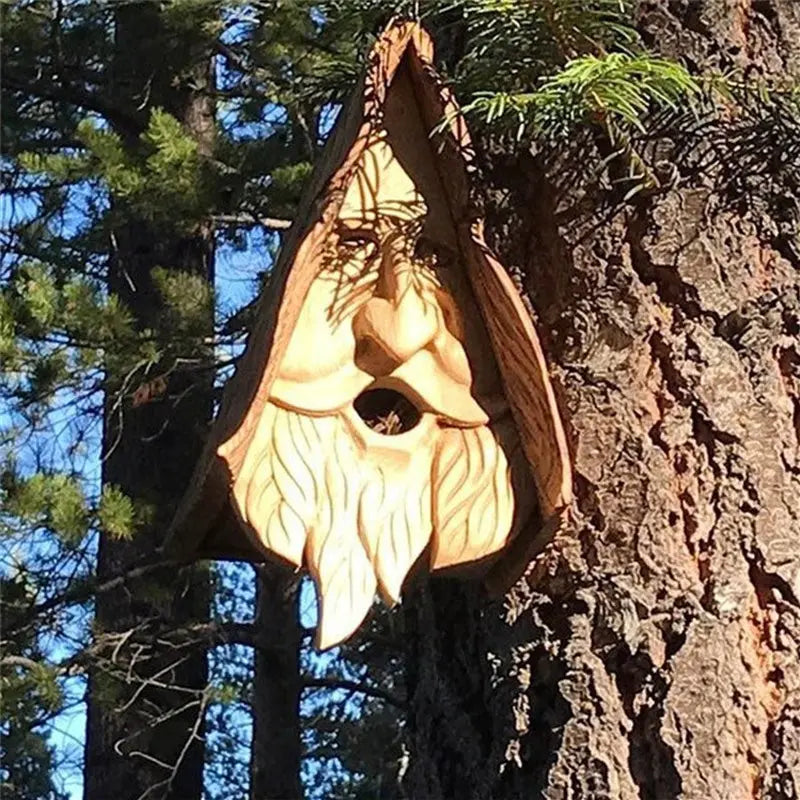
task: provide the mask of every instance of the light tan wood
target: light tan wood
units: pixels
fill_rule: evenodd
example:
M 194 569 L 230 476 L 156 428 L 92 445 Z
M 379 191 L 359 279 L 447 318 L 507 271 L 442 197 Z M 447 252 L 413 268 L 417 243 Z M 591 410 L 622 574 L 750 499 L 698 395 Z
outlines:
M 470 210 L 467 178 L 471 153 L 467 131 L 432 70 L 431 42 L 418 25 L 391 25 L 372 53 L 366 78 L 343 115 L 296 224 L 290 234 L 236 375 L 231 381 L 208 448 L 174 526 L 175 547 L 201 554 L 259 558 L 272 553 L 298 568 L 306 566 L 316 583 L 321 609 L 317 646 L 328 647 L 351 635 L 369 610 L 376 587 L 389 602 L 397 600 L 409 568 L 427 550 L 432 570 L 487 561 L 515 538 L 538 539 L 527 530 L 538 499 L 541 518 L 556 519 L 571 500 L 571 479 L 566 444 L 541 349 L 532 324 L 508 275 L 484 245 L 479 221 Z M 452 128 L 432 146 L 430 133 L 447 112 Z M 531 472 L 538 492 L 530 492 Z
M 256 427 L 233 484 L 232 502 L 260 546 L 300 568 L 305 562 L 317 586 L 321 609 L 317 645 L 327 648 L 353 633 L 368 612 L 377 586 L 389 603 L 397 602 L 408 570 L 431 543 L 431 568 L 438 569 L 486 559 L 504 546 L 510 536 L 515 506 L 508 455 L 519 442 L 512 427 L 501 442 L 492 427 L 509 414 L 493 356 L 463 268 L 443 195 L 430 186 L 427 198 L 398 160 L 393 144 L 409 123 L 392 117 L 403 105 L 386 108 L 385 127 L 371 133 L 354 170 L 287 343 Z M 218 448 L 222 459 L 238 452 L 240 442 L 236 436 Z M 405 423 L 396 404 L 412 413 Z M 368 412 L 377 397 L 385 404 Z

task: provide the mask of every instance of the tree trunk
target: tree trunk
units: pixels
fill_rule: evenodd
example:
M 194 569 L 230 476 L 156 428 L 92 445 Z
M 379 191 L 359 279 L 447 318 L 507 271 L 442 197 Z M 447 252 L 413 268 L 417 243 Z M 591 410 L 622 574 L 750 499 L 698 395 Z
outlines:
M 741 124 L 665 129 L 653 147 L 662 187 L 622 200 L 630 185 L 602 190 L 576 175 L 588 156 L 550 166 L 543 158 L 486 156 L 497 182 L 513 192 L 512 209 L 496 207 L 488 220 L 505 264 L 518 265 L 521 284 L 535 309 L 574 457 L 576 498 L 568 524 L 502 601 L 488 602 L 477 586 L 433 579 L 407 599 L 412 762 L 405 782 L 409 798 L 622 798 L 727 800 L 800 797 L 800 256 L 796 241 L 798 165 L 781 165 L 780 146 L 766 128 Z M 653 48 L 702 69 L 739 67 L 752 77 L 800 77 L 800 9 L 790 0 L 750 1 L 639 2 L 640 30 Z
M 84 796 L 86 800 L 200 799 L 203 774 L 203 724 L 207 667 L 204 643 L 196 641 L 187 627 L 209 616 L 208 572 L 200 565 L 180 570 L 170 567 L 127 584 L 123 591 L 98 596 L 95 612 L 96 645 L 104 658 L 90 673 Z M 99 579 L 119 574 L 137 563 L 155 559 L 176 504 L 185 489 L 202 445 L 205 428 L 212 413 L 210 354 L 201 350 L 205 368 L 190 374 L 177 368 L 167 379 L 161 394 L 132 407 L 127 397 L 119 408 L 114 390 L 107 395 L 102 483 L 117 486 L 153 511 L 131 542 L 100 538 L 97 571 Z M 126 147 L 137 148 L 151 110 L 159 106 L 175 116 L 197 140 L 201 154 L 210 154 L 214 135 L 214 107 L 208 93 L 213 81 L 211 56 L 187 36 L 178 36 L 167 28 L 155 3 L 120 5 L 115 14 L 115 58 L 113 67 L 116 96 L 140 117 L 141 128 L 119 130 Z M 214 239 L 210 225 L 201 224 L 188 231 L 156 225 L 118 206 L 108 287 L 131 311 L 139 327 L 157 332 L 163 325 L 164 305 L 152 277 L 155 267 L 188 272 L 213 282 Z M 213 311 L 209 304 L 208 335 L 213 331 Z M 154 377 L 171 365 L 160 365 L 149 377 Z
M 300 652 L 302 634 L 298 613 L 299 578 L 284 568 L 265 563 L 257 566 L 257 599 L 255 629 L 257 637 L 253 686 L 253 742 L 251 752 L 251 800 L 300 800 L 303 795 L 300 778 L 302 748 L 299 709 L 301 691 Z

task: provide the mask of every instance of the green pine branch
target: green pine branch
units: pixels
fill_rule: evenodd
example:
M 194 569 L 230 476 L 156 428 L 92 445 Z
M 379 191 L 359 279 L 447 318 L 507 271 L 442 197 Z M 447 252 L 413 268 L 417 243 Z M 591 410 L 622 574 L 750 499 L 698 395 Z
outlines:
M 578 125 L 610 121 L 615 124 L 643 129 L 645 114 L 655 108 L 676 109 L 689 103 L 700 91 L 700 86 L 684 67 L 673 62 L 643 54 L 612 53 L 601 56 L 587 55 L 572 59 L 559 73 L 542 79 L 535 90 L 527 92 L 481 92 L 461 110 L 466 114 L 480 117 L 486 124 L 513 128 L 518 138 L 540 136 L 552 139 L 566 138 Z

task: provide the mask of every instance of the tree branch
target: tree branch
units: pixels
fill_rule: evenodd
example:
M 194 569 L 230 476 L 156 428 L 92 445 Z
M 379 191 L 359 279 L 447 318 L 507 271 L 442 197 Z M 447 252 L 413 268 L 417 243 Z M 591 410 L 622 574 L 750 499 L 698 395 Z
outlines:
M 189 563 L 175 560 L 165 560 L 139 566 L 101 582 L 95 577 L 89 578 L 72 585 L 65 591 L 29 608 L 26 614 L 19 620 L 3 629 L 4 635 L 12 634 L 35 622 L 38 617 L 62 605 L 85 601 L 98 594 L 111 591 L 121 587 L 128 581 L 140 578 L 168 567 L 185 566 Z
M 259 217 L 252 215 L 235 215 L 221 214 L 223 215 L 213 215 L 212 220 L 215 224 L 223 226 L 231 226 L 254 227 L 259 225 L 276 230 L 285 230 L 291 227 L 293 221 L 289 220 L 269 217 Z
M 216 53 L 222 56 L 225 60 L 229 62 L 231 66 L 239 71 L 244 75 L 248 75 L 250 71 L 250 67 L 245 63 L 242 57 L 226 44 L 219 40 L 215 40 L 212 46 Z
M 303 689 L 325 688 L 332 689 L 341 689 L 359 693 L 382 700 L 400 709 L 407 710 L 407 705 L 404 699 L 387 690 L 350 680 L 335 678 L 309 678 L 303 680 Z
M 31 670 L 35 670 L 39 669 L 41 665 L 36 661 L 28 657 L 16 655 L 5 655 L 0 660 L 0 667 L 15 666 L 19 666 Z
M 87 90 L 81 87 L 54 79 L 50 81 L 29 81 L 5 70 L 4 81 L 7 88 L 53 102 L 66 102 L 99 113 L 117 128 L 128 132 L 137 133 L 142 130 L 142 123 L 121 109 L 98 94 Z

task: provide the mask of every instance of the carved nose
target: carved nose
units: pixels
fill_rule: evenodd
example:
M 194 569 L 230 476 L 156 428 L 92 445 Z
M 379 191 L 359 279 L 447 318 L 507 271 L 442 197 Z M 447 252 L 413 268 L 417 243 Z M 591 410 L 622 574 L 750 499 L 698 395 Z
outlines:
M 414 264 L 389 252 L 382 261 L 375 294 L 358 312 L 353 321 L 356 344 L 355 361 L 360 368 L 376 377 L 388 374 L 428 345 L 436 336 L 439 329 L 439 314 L 436 304 L 426 299 L 421 292 L 414 274 Z

